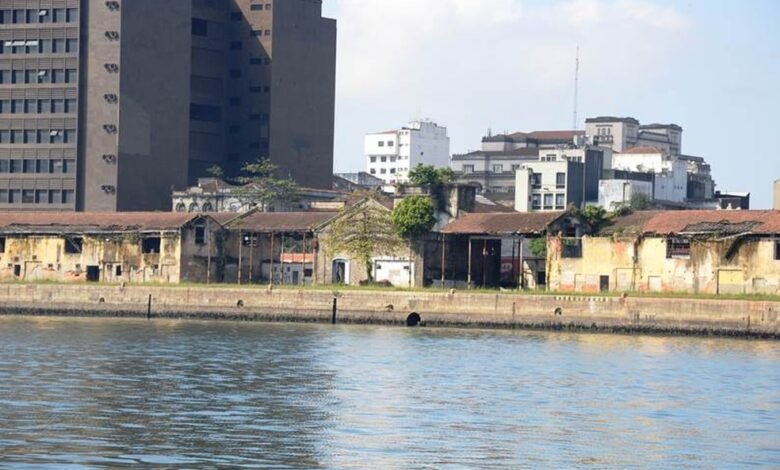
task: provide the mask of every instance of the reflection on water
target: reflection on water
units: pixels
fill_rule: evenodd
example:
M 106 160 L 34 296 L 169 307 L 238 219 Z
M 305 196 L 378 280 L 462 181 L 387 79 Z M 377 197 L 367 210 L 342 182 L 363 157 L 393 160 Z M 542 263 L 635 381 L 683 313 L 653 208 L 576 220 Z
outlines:
M 180 467 L 251 464 L 278 467 L 438 467 L 452 465 L 503 467 L 595 465 L 667 467 L 673 464 L 694 467 L 757 465 L 768 467 L 780 465 L 780 343 L 770 342 L 573 334 L 160 321 L 0 318 L 0 456 L 5 465 L 110 467 L 138 463 Z

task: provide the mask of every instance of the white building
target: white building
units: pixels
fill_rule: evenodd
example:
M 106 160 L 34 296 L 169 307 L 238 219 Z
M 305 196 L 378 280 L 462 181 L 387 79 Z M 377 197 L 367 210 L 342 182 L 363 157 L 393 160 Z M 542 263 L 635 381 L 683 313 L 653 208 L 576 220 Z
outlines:
M 402 183 L 408 181 L 408 171 L 419 164 L 431 165 L 435 167 L 445 167 L 449 166 L 450 150 L 450 142 L 446 128 L 429 121 L 413 121 L 407 126 L 397 130 L 368 134 L 364 138 L 364 151 L 366 158 L 368 173 L 381 179 L 388 183 Z
M 604 208 L 610 210 L 622 205 L 630 205 L 633 195 L 645 195 L 649 203 L 653 198 L 653 183 L 650 181 L 646 181 L 623 179 L 609 179 L 599 181 L 599 205 Z
M 664 150 L 653 147 L 642 146 L 626 149 L 621 153 L 613 153 L 613 169 L 655 174 L 653 196 L 655 200 L 681 203 L 687 201 L 688 185 L 688 162 L 677 157 L 668 155 Z

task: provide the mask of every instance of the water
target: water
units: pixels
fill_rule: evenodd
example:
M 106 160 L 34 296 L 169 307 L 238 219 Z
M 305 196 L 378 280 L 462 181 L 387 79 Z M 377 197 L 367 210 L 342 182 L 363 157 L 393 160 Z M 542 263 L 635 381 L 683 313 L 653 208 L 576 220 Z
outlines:
M 593 467 L 780 467 L 780 343 L 715 339 L 642 337 L 576 334 L 168 321 L 25 318 L 0 318 L 0 465 L 11 467 L 87 468 L 147 464 L 172 468 L 253 466 L 291 468 Z

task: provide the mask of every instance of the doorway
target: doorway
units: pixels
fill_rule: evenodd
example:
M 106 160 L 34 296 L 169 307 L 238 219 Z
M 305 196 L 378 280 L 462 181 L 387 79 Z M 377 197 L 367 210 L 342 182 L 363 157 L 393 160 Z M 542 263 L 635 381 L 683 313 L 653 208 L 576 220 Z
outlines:
M 610 277 L 607 275 L 602 275 L 599 280 L 600 292 L 607 292 L 609 291 L 610 281 Z
M 349 284 L 349 275 L 348 262 L 343 259 L 335 259 L 332 263 L 332 277 L 331 282 L 334 284 Z
M 98 282 L 100 277 L 100 270 L 99 266 L 87 266 L 86 269 L 86 280 L 89 282 Z

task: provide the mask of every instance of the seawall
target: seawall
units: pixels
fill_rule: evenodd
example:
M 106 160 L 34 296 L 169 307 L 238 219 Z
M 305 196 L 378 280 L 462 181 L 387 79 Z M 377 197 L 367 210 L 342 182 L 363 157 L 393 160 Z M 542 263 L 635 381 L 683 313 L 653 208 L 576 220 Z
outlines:
M 0 315 L 31 315 L 145 317 L 150 313 L 152 318 L 218 319 L 250 321 L 331 322 L 333 298 L 337 298 L 337 323 L 405 324 L 410 313 L 417 312 L 426 326 L 443 326 L 535 329 L 748 337 L 780 339 L 780 301 L 624 297 L 591 297 L 485 293 L 459 291 L 452 293 L 413 291 L 348 290 L 337 293 L 313 289 L 269 289 L 265 287 L 169 287 L 94 285 L 2 284 L 0 288 Z

